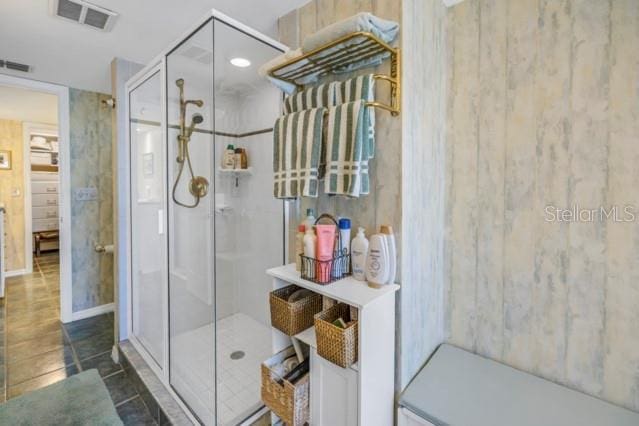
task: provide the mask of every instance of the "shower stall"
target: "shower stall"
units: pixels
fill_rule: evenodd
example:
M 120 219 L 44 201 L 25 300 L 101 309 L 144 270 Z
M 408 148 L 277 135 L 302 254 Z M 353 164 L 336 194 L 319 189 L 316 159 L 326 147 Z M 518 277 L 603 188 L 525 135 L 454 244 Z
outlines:
M 286 246 L 286 205 L 272 197 L 272 126 L 279 113 L 282 93 L 257 74 L 257 68 L 285 50 L 282 45 L 214 11 L 211 16 L 127 83 L 130 151 L 130 193 L 128 326 L 128 337 L 165 385 L 196 420 L 207 425 L 236 425 L 262 408 L 259 392 L 260 365 L 272 352 L 268 299 L 271 282 L 264 273 L 267 268 L 284 263 Z M 238 170 L 221 167 L 228 145 L 244 149 L 248 157 L 248 167 Z

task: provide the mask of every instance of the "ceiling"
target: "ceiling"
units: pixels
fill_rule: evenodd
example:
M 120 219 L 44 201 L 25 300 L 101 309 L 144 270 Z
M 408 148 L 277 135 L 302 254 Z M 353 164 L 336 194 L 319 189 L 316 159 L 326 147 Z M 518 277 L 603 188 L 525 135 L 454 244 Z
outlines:
M 0 85 L 0 119 L 4 119 L 51 124 L 57 124 L 58 118 L 58 108 L 57 104 L 58 100 L 56 95 L 18 88 L 8 87 Z
M 277 37 L 277 18 L 304 4 L 310 0 L 95 0 L 91 2 L 120 14 L 111 32 L 102 32 L 49 15 L 49 0 L 0 0 L 0 58 L 31 65 L 34 70 L 28 74 L 2 69 L 2 73 L 55 83 L 86 90 L 110 93 L 110 62 L 115 56 L 145 65 L 168 45 L 181 36 L 213 8 L 270 36 Z

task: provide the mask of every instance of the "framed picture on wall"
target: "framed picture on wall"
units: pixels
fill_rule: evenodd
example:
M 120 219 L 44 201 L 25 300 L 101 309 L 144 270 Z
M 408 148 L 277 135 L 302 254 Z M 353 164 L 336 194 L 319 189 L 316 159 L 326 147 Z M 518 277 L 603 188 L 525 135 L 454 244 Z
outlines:
M 11 159 L 11 151 L 7 150 L 0 150 L 0 170 L 9 170 L 12 168 Z

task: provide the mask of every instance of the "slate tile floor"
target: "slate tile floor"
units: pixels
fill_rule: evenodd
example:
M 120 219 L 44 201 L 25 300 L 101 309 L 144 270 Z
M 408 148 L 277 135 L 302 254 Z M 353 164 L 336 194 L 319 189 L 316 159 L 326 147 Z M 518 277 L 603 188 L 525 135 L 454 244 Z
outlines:
M 106 384 L 119 415 L 125 425 L 152 425 L 156 424 L 126 372 L 111 360 L 114 320 L 112 313 L 64 324 L 59 321 L 59 260 L 57 252 L 34 258 L 33 274 L 9 278 L 6 282 L 6 292 L 4 300 L 0 304 L 0 384 L 7 384 L 0 388 L 0 402 L 54 383 L 84 370 L 96 368 Z

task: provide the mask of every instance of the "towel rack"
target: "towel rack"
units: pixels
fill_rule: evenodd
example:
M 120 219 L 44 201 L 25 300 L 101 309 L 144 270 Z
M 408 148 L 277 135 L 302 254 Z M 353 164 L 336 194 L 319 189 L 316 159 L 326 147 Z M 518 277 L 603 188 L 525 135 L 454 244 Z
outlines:
M 399 48 L 394 48 L 389 45 L 371 33 L 362 31 L 352 33 L 337 39 L 318 48 L 292 59 L 269 70 L 268 73 L 271 77 L 291 83 L 300 88 L 304 88 L 303 78 L 316 74 L 320 76 L 338 71 L 338 70 L 385 53 L 389 53 L 390 61 L 390 75 L 382 74 L 374 74 L 374 79 L 388 82 L 390 86 L 390 105 L 376 101 L 366 103 L 367 106 L 388 110 L 394 117 L 400 114 L 401 87 L 401 53 Z

